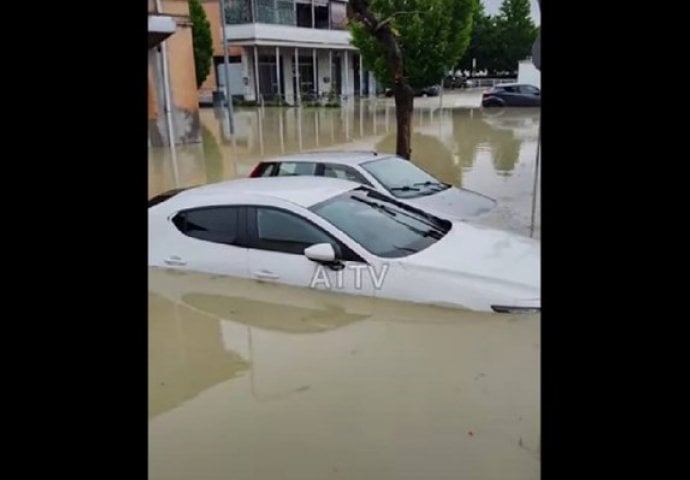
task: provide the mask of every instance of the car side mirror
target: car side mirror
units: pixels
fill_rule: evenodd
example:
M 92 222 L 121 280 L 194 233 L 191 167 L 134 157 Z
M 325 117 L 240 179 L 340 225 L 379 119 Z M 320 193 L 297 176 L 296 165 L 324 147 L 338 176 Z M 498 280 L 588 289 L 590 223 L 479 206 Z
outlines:
M 321 243 L 312 245 L 304 250 L 305 256 L 311 260 L 318 262 L 331 262 L 335 261 L 336 257 L 335 251 L 330 243 Z
M 321 243 L 312 245 L 304 250 L 304 254 L 308 259 L 327 266 L 333 270 L 341 270 L 345 265 L 336 258 L 336 253 L 333 247 L 330 243 Z

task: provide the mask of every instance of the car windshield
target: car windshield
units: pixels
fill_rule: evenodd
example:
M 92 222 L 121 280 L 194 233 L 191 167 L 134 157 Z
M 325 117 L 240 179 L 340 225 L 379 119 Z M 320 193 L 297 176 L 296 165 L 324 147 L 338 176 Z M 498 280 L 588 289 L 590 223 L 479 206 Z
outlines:
M 412 198 L 426 195 L 430 195 L 449 188 L 449 185 L 440 182 L 435 178 L 416 166 L 411 162 L 398 157 L 388 157 L 363 163 L 361 166 L 373 176 L 393 195 L 399 198 Z
M 404 204 L 366 187 L 361 187 L 332 198 L 313 206 L 311 210 L 351 237 L 369 252 L 378 256 L 390 258 L 403 257 L 420 251 L 437 242 L 447 234 L 453 224 L 449 221 L 438 218 L 413 207 Z

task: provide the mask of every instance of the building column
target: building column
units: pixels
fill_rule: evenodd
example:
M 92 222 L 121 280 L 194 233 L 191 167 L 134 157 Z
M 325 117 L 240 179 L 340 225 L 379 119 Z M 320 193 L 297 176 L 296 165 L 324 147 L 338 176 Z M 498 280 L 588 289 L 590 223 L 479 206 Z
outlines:
M 259 75 L 258 56 L 258 47 L 255 45 L 253 48 L 254 79 L 255 89 L 255 100 L 257 103 L 261 102 L 260 89 Z
M 359 60 L 359 91 L 358 93 L 360 97 L 363 95 L 364 81 L 364 77 L 363 64 L 361 52 L 358 56 Z
M 281 92 L 281 85 L 280 64 L 280 60 L 279 47 L 275 47 L 276 64 L 277 84 L 277 95 L 280 96 Z
M 313 74 L 313 80 L 314 90 L 318 98 L 320 88 L 319 90 L 318 73 L 318 64 L 317 53 L 316 49 L 312 49 Z M 313 0 L 312 1 L 312 13 L 313 11 Z
M 294 50 L 295 61 L 294 65 L 295 70 L 294 74 L 295 82 L 294 86 L 295 90 L 295 102 L 297 106 L 301 105 L 300 81 L 299 70 L 299 52 L 296 46 Z
M 368 93 L 369 97 L 375 97 L 377 88 L 376 80 L 374 76 L 373 72 L 368 72 L 369 80 L 368 84 L 369 88 L 369 89 Z
M 348 58 L 349 58 L 348 54 L 348 50 L 343 50 L 342 68 L 344 76 L 344 85 L 343 94 L 347 96 L 351 95 L 350 94 L 349 85 L 349 71 L 348 64 L 349 66 Z

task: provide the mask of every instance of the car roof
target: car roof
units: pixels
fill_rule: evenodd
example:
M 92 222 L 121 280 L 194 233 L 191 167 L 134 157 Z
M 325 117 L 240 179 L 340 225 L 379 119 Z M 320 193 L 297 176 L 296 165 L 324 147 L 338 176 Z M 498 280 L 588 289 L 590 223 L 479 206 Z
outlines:
M 494 85 L 494 87 L 499 88 L 499 87 L 516 86 L 533 86 L 533 85 L 522 83 L 502 83 Z
M 173 204 L 178 208 L 227 203 L 240 203 L 247 201 L 266 199 L 277 199 L 307 208 L 332 197 L 361 186 L 359 183 L 337 178 L 308 176 L 283 176 L 274 177 L 245 178 L 216 183 L 188 189 L 171 198 L 169 202 Z
M 351 165 L 357 165 L 372 160 L 396 156 L 395 155 L 384 153 L 378 153 L 374 151 L 356 151 L 326 150 L 324 151 L 315 151 L 270 158 L 263 160 L 262 163 L 275 162 L 312 162 L 329 163 Z

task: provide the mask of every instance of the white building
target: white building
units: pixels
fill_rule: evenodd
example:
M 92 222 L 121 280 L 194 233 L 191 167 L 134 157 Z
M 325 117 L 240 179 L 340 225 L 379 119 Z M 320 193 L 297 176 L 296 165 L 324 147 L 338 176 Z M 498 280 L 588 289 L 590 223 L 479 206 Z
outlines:
M 338 0 L 227 0 L 224 28 L 228 43 L 235 51 L 241 46 L 241 54 L 230 57 L 230 85 L 232 95 L 242 95 L 245 100 L 273 100 L 279 95 L 291 104 L 297 104 L 309 94 L 326 95 L 332 93 L 345 98 L 350 98 L 354 95 L 375 95 L 376 89 L 373 74 L 364 71 L 357 49 L 351 45 L 351 34 L 346 28 L 346 12 L 347 2 Z M 216 66 L 219 85 L 224 85 L 225 67 L 221 64 Z
M 519 62 L 518 75 L 518 83 L 532 85 L 541 88 L 540 83 L 540 79 L 541 77 L 540 72 L 535 66 L 532 59 L 527 59 Z

